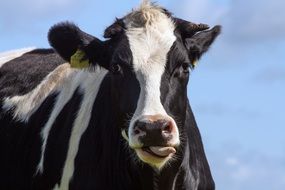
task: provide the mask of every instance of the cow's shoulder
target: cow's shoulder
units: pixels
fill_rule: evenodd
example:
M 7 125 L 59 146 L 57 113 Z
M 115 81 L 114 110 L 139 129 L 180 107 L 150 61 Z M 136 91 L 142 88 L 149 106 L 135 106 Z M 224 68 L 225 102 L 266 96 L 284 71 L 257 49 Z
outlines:
M 35 49 L 25 53 L 3 64 L 0 68 L 0 98 L 8 97 L 25 94 L 29 92 L 33 89 L 51 72 L 60 65 L 66 62 L 55 52 L 51 49 Z

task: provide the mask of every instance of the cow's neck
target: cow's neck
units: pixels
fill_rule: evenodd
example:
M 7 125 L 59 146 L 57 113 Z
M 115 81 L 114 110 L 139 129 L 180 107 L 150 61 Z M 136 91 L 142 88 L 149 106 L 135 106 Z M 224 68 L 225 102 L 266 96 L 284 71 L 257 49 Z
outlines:
M 212 178 L 207 160 L 205 154 L 200 133 L 196 123 L 194 115 L 188 101 L 185 123 L 185 127 L 187 135 L 186 139 L 188 141 L 186 144 L 184 157 L 182 165 L 183 171 L 182 173 L 185 173 L 184 178 L 184 186 L 187 189 L 212 189 L 214 186 L 214 182 Z
M 149 166 L 136 159 L 138 159 L 134 152 L 130 150 L 127 143 L 121 135 L 121 129 L 119 125 L 123 125 L 125 121 L 121 116 L 117 109 L 116 102 L 112 100 L 112 90 L 110 84 L 110 80 L 107 76 L 102 83 L 94 104 L 94 108 L 90 122 L 90 125 L 85 133 L 87 137 L 83 138 L 81 144 L 82 147 L 89 147 L 89 151 L 93 151 L 94 154 L 90 153 L 92 158 L 87 165 L 94 166 L 93 177 L 99 175 L 101 180 L 96 182 L 95 186 L 99 188 L 103 187 L 106 189 L 115 187 L 109 187 L 109 185 L 116 185 L 116 189 L 158 190 L 171 190 L 179 176 L 179 172 L 182 161 L 178 159 L 174 161 L 159 172 Z M 75 171 L 75 174 L 79 172 L 82 176 L 83 171 Z M 92 139 L 96 139 L 91 147 Z M 87 154 L 82 152 L 78 155 Z M 109 102 L 105 100 L 109 98 Z

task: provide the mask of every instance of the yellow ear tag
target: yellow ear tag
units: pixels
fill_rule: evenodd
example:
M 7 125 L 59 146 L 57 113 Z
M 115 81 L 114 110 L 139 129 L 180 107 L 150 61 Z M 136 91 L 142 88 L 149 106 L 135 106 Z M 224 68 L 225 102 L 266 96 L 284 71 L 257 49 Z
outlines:
M 83 51 L 79 50 L 77 50 L 75 54 L 71 56 L 70 63 L 72 68 L 82 69 L 85 68 L 89 67 L 89 61 L 88 59 L 84 60 L 83 59 L 85 55 L 85 53 Z
M 194 60 L 192 64 L 193 64 L 193 65 L 195 68 L 198 63 L 198 60 Z

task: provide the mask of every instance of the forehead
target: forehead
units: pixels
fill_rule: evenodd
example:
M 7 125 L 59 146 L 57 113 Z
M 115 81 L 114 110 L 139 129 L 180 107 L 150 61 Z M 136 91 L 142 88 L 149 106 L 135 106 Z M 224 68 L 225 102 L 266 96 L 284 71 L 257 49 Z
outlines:
M 152 4 L 145 4 L 133 11 L 123 18 L 126 30 L 125 29 L 125 34 L 128 40 L 129 47 L 131 51 L 133 57 L 134 65 L 134 70 L 138 69 L 142 67 L 146 64 L 152 65 L 159 64 L 165 64 L 167 57 L 167 55 L 176 39 L 174 34 L 175 26 L 170 16 L 166 14 L 164 10 Z

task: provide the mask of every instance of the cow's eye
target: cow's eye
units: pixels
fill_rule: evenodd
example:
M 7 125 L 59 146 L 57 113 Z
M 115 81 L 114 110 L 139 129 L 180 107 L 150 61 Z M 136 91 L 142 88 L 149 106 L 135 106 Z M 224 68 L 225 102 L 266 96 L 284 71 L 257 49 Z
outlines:
M 115 64 L 111 66 L 111 72 L 116 73 L 114 74 L 120 73 L 121 69 L 121 66 L 119 64 Z
M 181 63 L 183 64 L 181 65 L 184 73 L 189 73 L 190 68 L 190 64 L 186 62 L 183 62 L 185 63 Z

